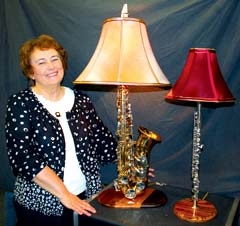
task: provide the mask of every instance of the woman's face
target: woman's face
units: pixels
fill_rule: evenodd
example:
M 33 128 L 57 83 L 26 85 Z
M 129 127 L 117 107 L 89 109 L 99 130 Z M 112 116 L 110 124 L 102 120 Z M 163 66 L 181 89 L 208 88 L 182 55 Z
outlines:
M 33 74 L 29 76 L 31 77 L 31 79 L 35 80 L 35 85 L 37 86 L 39 85 L 43 87 L 45 86 L 60 85 L 62 81 L 64 75 L 64 71 L 61 59 L 58 53 L 55 49 L 49 49 L 43 50 L 35 48 L 30 57 L 30 60 Z

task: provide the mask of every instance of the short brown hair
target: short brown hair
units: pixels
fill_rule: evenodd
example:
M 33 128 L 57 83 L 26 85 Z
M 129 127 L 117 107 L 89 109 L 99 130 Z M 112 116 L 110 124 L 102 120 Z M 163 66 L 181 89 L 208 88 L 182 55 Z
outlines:
M 20 66 L 23 73 L 27 78 L 31 80 L 30 76 L 32 73 L 32 66 L 30 62 L 30 57 L 33 51 L 37 48 L 41 50 L 48 49 L 55 49 L 58 53 L 60 55 L 64 70 L 68 69 L 67 68 L 67 53 L 65 49 L 52 37 L 48 35 L 43 34 L 22 44 L 20 48 Z

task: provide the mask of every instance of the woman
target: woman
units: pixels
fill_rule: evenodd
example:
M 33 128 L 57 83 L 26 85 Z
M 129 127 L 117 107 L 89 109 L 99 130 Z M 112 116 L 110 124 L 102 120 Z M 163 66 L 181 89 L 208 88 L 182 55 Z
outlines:
M 31 86 L 10 97 L 8 102 L 5 127 L 9 161 L 16 179 L 14 190 L 14 202 L 17 218 L 17 226 L 30 225 L 35 226 L 39 225 L 50 226 L 64 225 L 65 226 L 72 225 L 73 211 L 89 216 L 97 211 L 85 200 L 101 190 L 99 164 L 105 164 L 116 160 L 116 141 L 98 116 L 89 98 L 78 90 L 73 90 L 61 85 L 67 65 L 67 55 L 65 50 L 53 37 L 46 35 L 41 35 L 23 44 L 20 49 L 20 65 L 24 74 L 30 81 Z

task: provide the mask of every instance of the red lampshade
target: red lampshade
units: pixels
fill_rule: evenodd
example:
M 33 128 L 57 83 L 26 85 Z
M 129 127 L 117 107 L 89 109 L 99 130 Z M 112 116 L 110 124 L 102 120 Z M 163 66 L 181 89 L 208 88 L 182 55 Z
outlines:
M 202 102 L 232 102 L 235 100 L 224 79 L 220 70 L 215 50 L 208 48 L 190 48 L 187 60 L 181 74 L 176 82 L 172 88 L 166 96 L 166 99 L 173 100 L 191 101 Z

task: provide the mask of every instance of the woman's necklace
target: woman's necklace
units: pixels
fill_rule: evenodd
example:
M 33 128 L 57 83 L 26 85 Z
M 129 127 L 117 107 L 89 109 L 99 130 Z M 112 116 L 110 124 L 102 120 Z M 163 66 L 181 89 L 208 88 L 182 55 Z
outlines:
M 53 91 L 53 89 L 49 90 L 45 89 L 46 90 L 42 89 L 39 88 L 35 86 L 33 87 L 32 88 L 33 92 L 37 94 L 38 95 L 40 95 L 45 99 L 52 102 L 56 102 L 62 99 L 65 93 L 65 91 L 64 87 L 60 86 L 55 89 L 57 91 Z
M 64 108 L 63 100 L 65 93 L 65 89 L 64 87 L 60 87 L 60 89 L 57 95 L 55 94 L 51 96 L 47 94 L 46 96 L 46 93 L 48 92 L 44 92 L 39 89 L 36 87 L 32 87 L 33 92 L 36 94 L 40 102 L 46 107 L 49 112 L 59 118 L 60 116 L 61 118 L 61 113 L 65 107 Z

